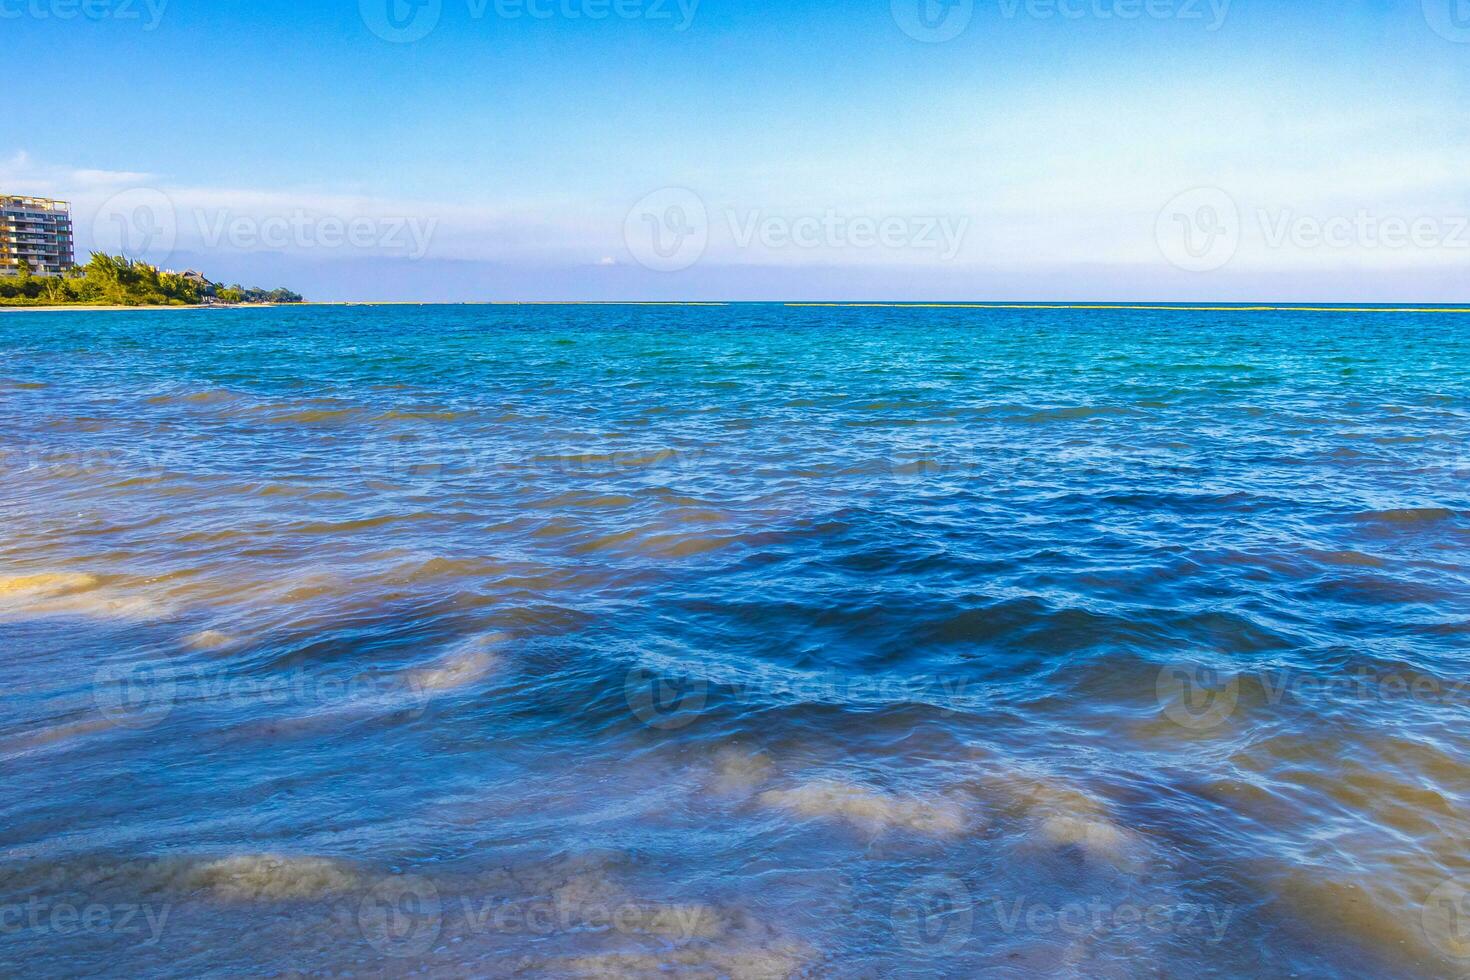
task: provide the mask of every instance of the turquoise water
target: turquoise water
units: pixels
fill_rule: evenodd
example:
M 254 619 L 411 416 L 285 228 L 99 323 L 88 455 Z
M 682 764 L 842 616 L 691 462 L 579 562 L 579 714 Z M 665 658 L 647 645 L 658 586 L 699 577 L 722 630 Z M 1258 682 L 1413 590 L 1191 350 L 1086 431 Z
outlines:
M 1452 976 L 1470 972 L 1466 649 L 1470 638 L 1470 318 L 1449 313 L 871 309 L 739 307 L 404 307 L 1 315 L 0 682 L 8 695 L 0 730 L 0 972 L 135 975 L 882 977 L 1226 975 Z

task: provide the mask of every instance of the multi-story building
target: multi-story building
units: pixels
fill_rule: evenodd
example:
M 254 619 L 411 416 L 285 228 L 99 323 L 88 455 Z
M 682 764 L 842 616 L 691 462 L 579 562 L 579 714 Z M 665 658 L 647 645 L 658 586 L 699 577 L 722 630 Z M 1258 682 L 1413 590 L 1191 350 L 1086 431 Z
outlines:
M 70 208 L 66 202 L 38 198 L 0 194 L 0 275 L 18 275 L 24 261 L 35 275 L 49 275 L 63 272 L 75 265 Z

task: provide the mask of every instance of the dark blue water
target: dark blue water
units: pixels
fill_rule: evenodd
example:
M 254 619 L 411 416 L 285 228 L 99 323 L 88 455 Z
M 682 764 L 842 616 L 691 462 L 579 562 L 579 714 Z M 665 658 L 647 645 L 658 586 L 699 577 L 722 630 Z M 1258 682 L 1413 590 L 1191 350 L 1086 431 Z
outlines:
M 459 307 L 1 314 L 0 753 L 0 965 L 7 974 L 605 977 L 1448 976 L 1470 971 L 1466 664 L 1470 632 L 1470 318 L 1454 313 L 728 307 Z

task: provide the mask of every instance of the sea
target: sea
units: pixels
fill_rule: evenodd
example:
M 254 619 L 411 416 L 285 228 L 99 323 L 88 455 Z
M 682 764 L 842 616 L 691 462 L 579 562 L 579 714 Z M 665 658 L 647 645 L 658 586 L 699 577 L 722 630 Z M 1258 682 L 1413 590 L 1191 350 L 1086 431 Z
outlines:
M 758 305 L 343 306 L 0 314 L 0 973 L 13 976 L 822 978 L 1461 977 L 1470 963 L 1470 314 L 1441 309 Z

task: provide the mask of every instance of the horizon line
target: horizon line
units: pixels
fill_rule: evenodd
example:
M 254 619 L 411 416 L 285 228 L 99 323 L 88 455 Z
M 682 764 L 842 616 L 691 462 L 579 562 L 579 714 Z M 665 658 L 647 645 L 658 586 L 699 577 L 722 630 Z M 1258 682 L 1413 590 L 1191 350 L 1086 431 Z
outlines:
M 1032 310 L 1084 310 L 1266 312 L 1409 313 L 1470 313 L 1468 306 L 1423 304 L 1409 305 L 1396 304 L 1250 303 L 1188 302 L 1052 302 L 1048 301 L 982 302 L 932 302 L 928 301 L 876 302 L 752 300 L 664 301 L 634 300 L 575 300 L 391 301 L 343 300 L 339 301 L 310 301 L 291 305 L 314 306 L 630 306 L 675 307 L 780 306 L 788 308 L 975 309 Z

